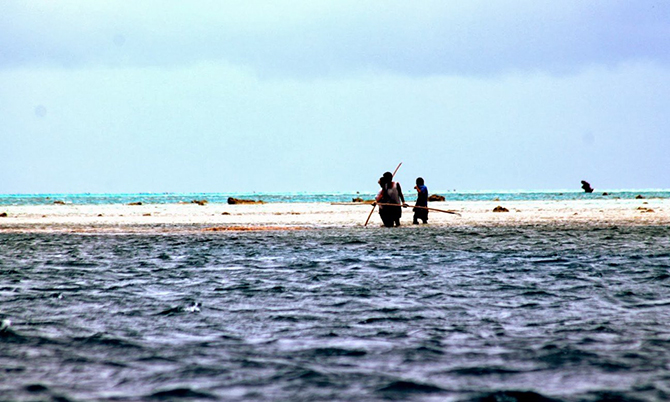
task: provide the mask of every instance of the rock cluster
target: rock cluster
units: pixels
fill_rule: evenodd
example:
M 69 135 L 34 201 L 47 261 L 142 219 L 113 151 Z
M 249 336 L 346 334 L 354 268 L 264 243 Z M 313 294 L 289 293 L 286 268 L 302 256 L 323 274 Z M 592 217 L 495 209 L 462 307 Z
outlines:
M 499 205 L 493 209 L 493 212 L 508 212 L 510 211 L 506 208 Z
M 440 195 L 433 194 L 428 197 L 428 201 L 434 201 L 432 202 L 439 201 L 445 201 L 445 197 Z
M 237 204 L 263 204 L 265 203 L 261 200 L 253 200 L 239 199 L 231 197 L 229 197 L 227 201 L 228 203 L 232 205 Z

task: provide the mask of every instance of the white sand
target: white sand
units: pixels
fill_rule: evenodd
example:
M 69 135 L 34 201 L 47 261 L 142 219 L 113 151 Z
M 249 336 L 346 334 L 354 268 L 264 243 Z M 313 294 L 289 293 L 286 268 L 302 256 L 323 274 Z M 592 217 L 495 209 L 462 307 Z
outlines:
M 88 232 L 109 231 L 149 231 L 197 230 L 210 227 L 250 226 L 301 226 L 313 228 L 326 227 L 362 227 L 372 207 L 368 205 L 332 205 L 328 203 L 274 203 L 258 205 L 232 205 L 211 203 L 203 206 L 191 204 L 99 205 L 60 205 L 12 206 L 0 207 L 0 213 L 6 212 L 8 217 L 0 217 L 0 231 L 84 231 Z M 600 200 L 542 201 L 485 201 L 431 202 L 429 207 L 458 211 L 461 216 L 437 212 L 430 212 L 429 226 L 549 225 L 670 225 L 670 199 L 653 199 L 631 200 L 607 199 Z M 403 213 L 402 223 L 411 227 L 413 210 L 406 208 Z M 379 228 L 381 221 L 376 209 L 367 226 Z M 494 213 L 493 209 L 499 205 L 505 207 L 509 212 Z

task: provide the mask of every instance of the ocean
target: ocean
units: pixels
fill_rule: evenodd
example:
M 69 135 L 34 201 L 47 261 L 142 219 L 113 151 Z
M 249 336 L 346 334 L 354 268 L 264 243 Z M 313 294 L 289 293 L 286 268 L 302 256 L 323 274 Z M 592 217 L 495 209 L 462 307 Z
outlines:
M 83 205 L 127 204 L 133 202 L 141 202 L 151 204 L 167 204 L 183 202 L 190 202 L 194 200 L 205 200 L 211 203 L 226 203 L 229 197 L 245 199 L 260 200 L 271 203 L 305 203 L 324 202 L 328 203 L 343 202 L 351 202 L 354 198 L 373 199 L 376 193 L 358 192 L 333 192 L 329 193 L 309 192 L 252 193 L 246 192 L 231 192 L 229 193 L 153 193 L 103 194 L 86 193 L 72 194 L 0 194 L 0 206 L 23 205 L 38 205 L 51 204 L 55 201 L 61 201 L 68 204 Z M 430 190 L 431 194 L 443 195 L 446 201 L 485 201 L 489 200 L 512 201 L 548 201 L 633 199 L 639 196 L 646 198 L 670 198 L 670 190 L 664 189 L 644 189 L 642 190 L 601 190 L 588 194 L 581 191 L 483 191 L 473 192 L 437 191 Z M 408 200 L 416 199 L 414 190 L 406 189 L 405 194 Z
M 670 227 L 661 225 L 559 225 L 408 227 L 396 229 L 374 227 L 327 227 L 301 231 L 90 233 L 0 232 L 0 401 L 135 401 L 139 400 L 240 401 L 658 401 L 670 399 Z M 135 202 L 140 195 L 58 195 L 66 202 Z M 351 195 L 322 195 L 320 202 L 346 202 Z M 186 194 L 182 200 L 205 197 Z M 614 196 L 635 197 L 639 192 Z

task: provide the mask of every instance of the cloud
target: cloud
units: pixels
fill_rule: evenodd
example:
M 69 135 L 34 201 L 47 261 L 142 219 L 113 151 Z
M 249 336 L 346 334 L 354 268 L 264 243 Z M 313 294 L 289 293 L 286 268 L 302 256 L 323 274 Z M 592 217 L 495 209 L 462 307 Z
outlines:
M 520 71 L 545 71 L 553 73 L 571 73 L 596 64 L 612 66 L 638 60 L 667 64 L 670 60 L 670 3 L 647 0 L 595 2 L 567 1 L 498 1 L 463 0 L 459 1 L 364 1 L 225 2 L 203 1 L 183 3 L 174 1 L 110 2 L 65 1 L 5 2 L 0 9 L 0 68 L 19 68 L 27 66 L 55 66 L 68 68 L 157 66 L 166 68 L 208 62 L 226 62 L 246 68 L 261 76 L 303 78 L 353 74 L 363 71 L 383 71 L 412 76 L 437 75 L 487 75 Z

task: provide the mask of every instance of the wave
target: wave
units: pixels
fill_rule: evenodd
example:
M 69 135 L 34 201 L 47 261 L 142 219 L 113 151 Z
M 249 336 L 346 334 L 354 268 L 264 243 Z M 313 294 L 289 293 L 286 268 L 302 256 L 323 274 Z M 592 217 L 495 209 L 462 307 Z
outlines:
M 187 387 L 180 387 L 171 389 L 154 392 L 146 397 L 153 400 L 166 400 L 173 401 L 171 400 L 206 399 L 211 399 L 213 400 L 218 399 L 215 395 L 201 391 L 197 391 Z
M 384 394 L 392 399 L 398 399 L 407 397 L 407 394 L 422 393 L 435 393 L 444 392 L 445 390 L 438 386 L 422 382 L 410 380 L 396 380 L 378 388 L 376 392 Z
M 557 399 L 548 397 L 533 391 L 515 391 L 497 391 L 489 393 L 485 393 L 467 400 L 469 402 L 561 402 Z

